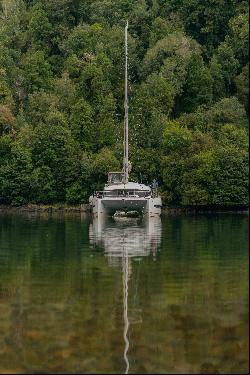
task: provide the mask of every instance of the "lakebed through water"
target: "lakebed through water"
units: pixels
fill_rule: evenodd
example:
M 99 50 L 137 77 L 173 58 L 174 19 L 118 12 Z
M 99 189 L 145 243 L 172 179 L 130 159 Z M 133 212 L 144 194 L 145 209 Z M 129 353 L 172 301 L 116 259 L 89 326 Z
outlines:
M 167 217 L 161 219 L 121 221 L 105 220 L 93 220 L 87 215 L 41 215 L 27 214 L 0 214 L 0 373 L 109 373 L 154 374 L 158 373 L 181 374 L 218 373 L 225 374 L 248 373 L 248 215 L 208 215 Z

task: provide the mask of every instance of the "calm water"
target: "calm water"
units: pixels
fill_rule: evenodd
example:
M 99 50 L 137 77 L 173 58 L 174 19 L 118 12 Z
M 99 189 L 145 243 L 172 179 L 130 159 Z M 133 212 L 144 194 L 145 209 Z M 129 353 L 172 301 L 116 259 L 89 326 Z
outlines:
M 6 216 L 0 215 L 0 373 L 110 373 L 153 374 L 212 373 L 231 374 L 248 373 L 248 217 L 243 215 L 184 217 L 171 217 L 160 220 L 123 222 L 92 222 L 90 218 L 77 216 L 71 217 L 27 216 L 16 215 Z

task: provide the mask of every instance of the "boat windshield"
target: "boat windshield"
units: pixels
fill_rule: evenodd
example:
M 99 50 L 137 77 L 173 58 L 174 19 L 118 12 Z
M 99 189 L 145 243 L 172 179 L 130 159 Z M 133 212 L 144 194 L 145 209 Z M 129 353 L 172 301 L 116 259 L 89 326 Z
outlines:
M 111 184 L 119 184 L 123 183 L 124 179 L 124 173 L 122 172 L 110 172 L 108 175 L 108 183 Z

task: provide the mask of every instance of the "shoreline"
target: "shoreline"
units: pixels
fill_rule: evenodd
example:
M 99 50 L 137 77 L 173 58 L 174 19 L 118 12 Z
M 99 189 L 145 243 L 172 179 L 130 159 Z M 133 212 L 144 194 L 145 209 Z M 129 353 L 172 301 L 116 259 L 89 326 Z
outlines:
M 3 212 L 19 213 L 20 212 L 25 213 L 23 212 L 32 213 L 84 213 L 90 212 L 90 207 L 88 204 L 76 205 L 57 204 L 53 205 L 33 204 L 27 204 L 29 205 L 18 206 L 4 205 L 0 205 L 0 213 Z
M 47 213 L 51 214 L 56 213 L 68 214 L 91 213 L 90 205 L 88 204 L 75 205 L 59 204 L 50 205 L 34 204 L 27 204 L 29 205 L 18 206 L 4 205 L 0 205 L 0 213 Z M 167 216 L 171 215 L 173 216 L 184 215 L 211 214 L 249 214 L 249 208 L 247 207 L 196 207 L 192 207 L 171 206 L 162 208 L 162 216 Z

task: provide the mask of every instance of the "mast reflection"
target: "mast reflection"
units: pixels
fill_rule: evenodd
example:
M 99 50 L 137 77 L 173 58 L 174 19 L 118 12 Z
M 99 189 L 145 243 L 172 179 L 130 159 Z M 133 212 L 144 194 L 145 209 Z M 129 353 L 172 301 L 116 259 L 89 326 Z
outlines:
M 111 265 L 119 264 L 122 263 L 123 298 L 123 310 L 124 328 L 123 332 L 124 344 L 124 351 L 123 355 L 125 364 L 125 374 L 129 374 L 130 365 L 128 355 L 130 343 L 129 344 L 128 333 L 130 324 L 128 314 L 128 308 L 129 282 L 132 272 L 132 258 L 140 259 L 141 257 L 145 257 L 151 254 L 155 257 L 160 246 L 161 242 L 162 225 L 160 217 L 151 217 L 140 221 L 137 219 L 125 219 L 115 220 L 110 219 L 100 215 L 93 219 L 93 223 L 90 225 L 89 232 L 90 243 L 94 246 L 100 246 L 104 248 L 105 254 L 108 258 Z

